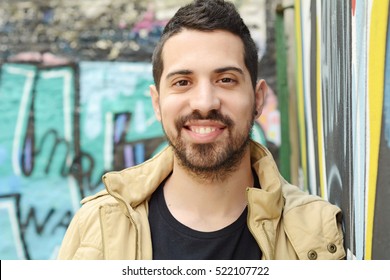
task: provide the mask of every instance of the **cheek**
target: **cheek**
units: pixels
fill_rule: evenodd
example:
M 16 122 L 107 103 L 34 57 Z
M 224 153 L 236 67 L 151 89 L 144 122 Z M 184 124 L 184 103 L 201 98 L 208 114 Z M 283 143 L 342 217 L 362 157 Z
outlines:
M 176 119 L 180 116 L 180 111 L 177 107 L 173 101 L 173 103 L 171 102 L 165 101 L 161 103 L 160 110 L 161 122 L 165 131 L 167 132 L 174 133 L 176 134 L 175 123 Z
M 230 110 L 229 110 L 233 117 L 239 122 L 249 118 L 253 118 L 255 106 L 254 100 L 237 100 L 237 101 L 231 104 Z
M 160 112 L 162 120 L 171 120 L 173 115 L 175 114 L 175 110 L 176 110 L 172 103 L 173 102 L 169 102 L 165 100 L 160 103 Z
M 181 114 L 183 114 L 184 110 L 186 107 L 186 101 L 183 96 L 182 98 L 180 95 L 170 95 L 160 99 L 160 110 L 162 118 L 170 119 L 171 120 L 176 118 Z

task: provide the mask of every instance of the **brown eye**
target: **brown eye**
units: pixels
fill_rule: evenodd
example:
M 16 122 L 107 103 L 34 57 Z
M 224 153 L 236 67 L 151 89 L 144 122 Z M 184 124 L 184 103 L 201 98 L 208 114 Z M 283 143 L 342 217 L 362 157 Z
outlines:
M 175 83 L 174 85 L 178 87 L 188 86 L 189 85 L 189 81 L 187 80 L 182 80 L 175 82 Z
M 221 82 L 224 83 L 229 83 L 233 82 L 233 79 L 229 78 L 225 78 L 221 79 Z
M 232 86 L 237 84 L 237 80 L 229 77 L 225 77 L 220 79 L 216 82 L 218 83 L 225 86 Z

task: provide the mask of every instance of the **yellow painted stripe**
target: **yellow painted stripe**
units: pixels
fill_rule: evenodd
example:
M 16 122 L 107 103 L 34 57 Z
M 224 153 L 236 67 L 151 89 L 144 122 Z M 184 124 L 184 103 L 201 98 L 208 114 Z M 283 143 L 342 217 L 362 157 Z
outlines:
M 317 103 L 317 124 L 318 142 L 319 170 L 320 182 L 320 186 L 321 196 L 325 198 L 325 173 L 324 162 L 325 162 L 323 150 L 323 127 L 322 98 L 321 75 L 321 47 L 320 28 L 318 20 L 318 16 L 316 19 L 316 81 Z
M 301 20 L 301 9 L 300 0 L 295 0 L 295 10 L 294 8 L 295 16 L 295 24 L 296 46 L 296 69 L 297 77 L 296 75 L 297 89 L 298 115 L 299 129 L 301 153 L 301 162 L 303 171 L 304 181 L 304 187 L 307 191 L 308 188 L 307 167 L 306 135 L 306 131 L 304 111 L 304 100 L 303 83 L 302 48 Z
M 373 232 L 374 210 L 375 205 L 378 163 L 380 139 L 382 118 L 384 87 L 386 45 L 386 41 L 388 18 L 388 10 L 389 0 L 373 1 L 372 6 L 370 28 L 368 74 L 368 111 L 370 130 L 369 132 L 370 136 L 369 142 L 368 189 L 367 214 L 366 229 L 366 242 L 365 259 L 369 260 L 372 259 L 372 244 Z

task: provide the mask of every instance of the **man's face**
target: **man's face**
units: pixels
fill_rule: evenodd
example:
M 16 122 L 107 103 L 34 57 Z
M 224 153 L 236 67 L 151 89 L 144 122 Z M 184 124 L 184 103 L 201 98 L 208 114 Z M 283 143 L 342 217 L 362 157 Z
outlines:
M 232 170 L 239 164 L 246 151 L 250 133 L 257 110 L 260 115 L 263 99 L 264 89 L 261 82 L 257 85 L 255 94 L 249 73 L 244 63 L 244 49 L 243 44 L 239 37 L 225 31 L 204 32 L 191 30 L 184 30 L 166 41 L 162 54 L 164 67 L 161 78 L 159 94 L 154 86 L 151 87 L 152 100 L 157 118 L 161 121 L 167 137 L 174 150 L 180 164 L 197 175 L 203 175 Z

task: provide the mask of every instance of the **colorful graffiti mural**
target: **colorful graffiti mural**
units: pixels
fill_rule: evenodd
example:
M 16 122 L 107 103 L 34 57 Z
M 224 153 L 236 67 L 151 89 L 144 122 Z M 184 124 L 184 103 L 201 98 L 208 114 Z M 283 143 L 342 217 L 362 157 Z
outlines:
M 58 246 L 73 214 L 79 207 L 80 198 L 95 192 L 102 187 L 101 175 L 108 170 L 119 169 L 139 163 L 150 157 L 164 140 L 160 124 L 155 120 L 148 91 L 148 87 L 151 82 L 151 65 L 144 63 L 101 63 L 85 62 L 78 65 L 50 68 L 40 68 L 34 65 L 16 64 L 4 64 L 1 69 L 0 94 L 2 98 L 0 124 L 0 204 L 1 214 L 0 225 L 4 234 L 0 246 L 1 257 L 16 259 L 46 259 L 54 257 Z
M 345 245 L 348 250 L 350 259 L 390 259 L 390 226 L 389 206 L 390 196 L 389 187 L 390 173 L 389 110 L 390 104 L 389 71 L 390 60 L 388 27 L 389 21 L 389 1 L 337 1 L 295 0 L 297 56 L 297 87 L 300 129 L 301 155 L 301 166 L 305 188 L 312 193 L 320 195 L 341 207 L 344 213 Z

